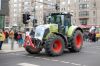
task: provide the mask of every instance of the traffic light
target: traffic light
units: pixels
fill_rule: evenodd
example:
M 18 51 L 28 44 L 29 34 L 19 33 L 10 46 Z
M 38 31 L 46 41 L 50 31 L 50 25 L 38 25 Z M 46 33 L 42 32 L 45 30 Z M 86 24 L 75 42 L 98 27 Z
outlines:
M 30 18 L 30 15 L 28 14 L 23 14 L 23 24 L 28 24 L 27 20 L 31 19 Z
M 59 5 L 57 3 L 55 6 L 56 11 L 57 10 L 59 10 Z

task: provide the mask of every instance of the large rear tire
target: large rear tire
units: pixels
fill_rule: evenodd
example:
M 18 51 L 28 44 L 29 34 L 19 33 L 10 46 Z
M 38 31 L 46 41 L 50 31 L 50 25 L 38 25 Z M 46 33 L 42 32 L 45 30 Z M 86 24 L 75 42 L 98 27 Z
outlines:
M 71 46 L 72 47 L 68 48 L 70 52 L 79 52 L 81 50 L 83 43 L 83 35 L 81 31 L 80 30 L 76 30 L 73 35 L 72 39 Z
M 42 49 L 38 48 L 26 47 L 26 51 L 30 54 L 38 54 L 41 50 Z
M 62 37 L 56 35 L 52 35 L 54 36 L 48 37 L 50 38 L 46 41 L 45 48 L 46 53 L 51 56 L 57 56 L 62 54 L 64 50 L 65 46 L 64 41 L 62 38 Z

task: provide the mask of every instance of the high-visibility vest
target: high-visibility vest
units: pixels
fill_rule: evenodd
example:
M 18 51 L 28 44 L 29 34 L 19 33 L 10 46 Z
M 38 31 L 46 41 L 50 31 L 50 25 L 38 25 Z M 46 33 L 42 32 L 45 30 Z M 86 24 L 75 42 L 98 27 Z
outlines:
M 4 33 L 0 33 L 0 41 L 4 41 L 5 40 L 5 36 Z

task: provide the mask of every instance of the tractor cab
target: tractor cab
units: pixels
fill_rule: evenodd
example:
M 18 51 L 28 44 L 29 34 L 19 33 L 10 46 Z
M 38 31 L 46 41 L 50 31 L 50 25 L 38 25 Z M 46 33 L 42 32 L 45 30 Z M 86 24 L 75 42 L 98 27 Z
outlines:
M 57 25 L 67 26 L 71 26 L 71 16 L 73 16 L 69 13 L 65 14 L 66 13 L 51 13 L 49 17 L 48 15 L 48 23 L 59 24 Z
M 48 23 L 53 24 L 58 24 L 58 31 L 61 33 L 65 34 L 66 30 L 66 27 L 68 29 L 71 25 L 71 16 L 73 16 L 69 13 L 65 14 L 66 13 L 51 13 L 49 17 L 48 15 Z

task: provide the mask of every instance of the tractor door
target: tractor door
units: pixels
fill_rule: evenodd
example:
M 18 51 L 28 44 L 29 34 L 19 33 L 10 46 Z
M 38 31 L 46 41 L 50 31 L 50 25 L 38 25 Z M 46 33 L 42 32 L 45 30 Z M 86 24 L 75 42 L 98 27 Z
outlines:
M 73 15 L 69 14 L 65 14 L 64 17 L 64 23 L 63 24 L 65 28 L 65 35 L 66 33 L 68 30 L 68 29 L 71 25 L 71 16 Z

